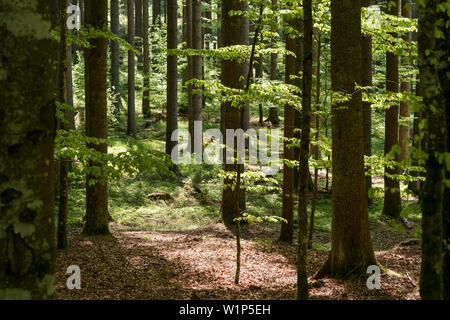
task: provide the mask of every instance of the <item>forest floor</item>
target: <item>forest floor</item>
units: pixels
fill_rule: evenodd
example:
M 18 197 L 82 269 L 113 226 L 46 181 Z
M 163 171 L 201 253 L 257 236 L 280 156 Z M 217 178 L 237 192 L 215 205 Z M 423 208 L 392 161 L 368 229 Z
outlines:
M 88 237 L 81 235 L 80 229 L 71 230 L 68 237 L 69 249 L 57 252 L 56 299 L 228 299 L 295 299 L 296 289 L 296 246 L 277 242 L 278 228 L 270 225 L 252 225 L 244 227 L 242 244 L 241 281 L 239 285 L 234 285 L 234 278 L 236 255 L 236 244 L 234 234 L 221 223 L 217 223 L 187 231 L 139 231 L 115 222 L 110 225 L 112 235 Z M 367 278 L 353 279 L 349 281 L 341 281 L 329 279 L 311 281 L 310 299 L 419 299 L 418 286 L 420 266 L 420 247 L 414 242 L 407 243 L 403 241 L 411 238 L 411 232 L 396 233 L 388 232 L 379 226 L 372 226 L 372 235 L 378 247 L 389 248 L 376 251 L 377 260 L 388 270 L 381 277 L 381 289 L 369 290 L 366 285 Z M 311 249 L 308 253 L 308 272 L 312 276 L 324 262 L 328 254 L 327 250 Z M 81 290 L 66 289 L 66 269 L 71 265 L 78 265 L 81 270 Z M 314 241 L 330 241 L 318 233 Z
M 163 177 L 151 173 L 109 181 L 109 209 L 114 222 L 110 223 L 111 236 L 88 237 L 81 234 L 85 204 L 85 181 L 79 177 L 72 177 L 69 199 L 68 228 L 68 250 L 57 250 L 55 299 L 296 299 L 296 245 L 277 242 L 280 224 L 259 224 L 244 226 L 242 234 L 241 283 L 235 286 L 236 241 L 234 233 L 220 223 L 220 202 L 223 182 L 219 177 L 221 165 L 180 165 L 182 179 Z M 417 239 L 420 234 L 420 209 L 414 197 L 404 196 L 402 215 L 409 223 L 403 224 L 382 215 L 383 198 L 376 195 L 369 209 L 369 221 L 373 245 L 378 260 L 388 271 L 381 276 L 381 290 L 369 290 L 365 284 L 369 276 L 343 281 L 324 279 L 317 281 L 310 280 L 310 299 L 419 299 L 418 287 L 420 264 L 420 248 L 414 241 L 406 245 L 398 245 L 410 239 Z M 332 208 L 326 175 L 323 169 L 319 175 L 319 195 L 317 201 L 312 249 L 308 253 L 308 273 L 311 278 L 326 259 L 331 246 L 330 241 Z M 165 122 L 157 122 L 148 129 L 143 129 L 143 120 L 139 117 L 140 129 L 136 138 L 131 139 L 125 135 L 126 129 L 123 124 L 110 132 L 110 152 L 114 153 L 132 148 L 136 150 L 164 150 Z M 247 191 L 246 196 L 248 213 L 256 216 L 279 215 L 283 197 L 278 193 Z M 81 290 L 70 290 L 66 288 L 67 267 L 77 264 L 81 270 Z M 383 153 L 383 146 L 379 137 L 373 137 L 374 152 Z M 382 190 L 383 176 L 373 176 L 374 186 Z M 282 184 L 282 172 L 273 177 Z M 182 121 L 179 126 L 187 129 L 187 121 Z M 298 228 L 298 221 L 294 216 L 294 227 Z

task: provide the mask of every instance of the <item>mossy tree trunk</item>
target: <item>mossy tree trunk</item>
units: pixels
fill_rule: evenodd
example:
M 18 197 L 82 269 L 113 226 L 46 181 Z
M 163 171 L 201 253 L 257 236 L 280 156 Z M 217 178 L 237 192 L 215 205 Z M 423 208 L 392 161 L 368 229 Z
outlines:
M 56 86 L 54 74 L 55 58 L 53 42 L 50 35 L 51 2 L 46 0 L 32 1 L 16 1 L 0 0 L 2 11 L 0 58 L 1 63 L 0 70 L 0 264 L 0 299 L 50 299 L 54 292 L 55 247 L 54 208 L 54 176 L 55 92 Z
M 449 47 L 448 40 L 435 38 L 436 21 L 442 19 L 444 27 L 449 20 L 446 13 L 437 13 L 437 6 L 439 1 L 425 0 L 419 7 L 419 31 L 418 38 L 420 63 L 419 67 L 420 81 L 420 92 L 423 99 L 423 115 L 425 120 L 424 135 L 424 150 L 427 154 L 426 165 L 426 179 L 421 190 L 422 226 L 422 255 L 420 281 L 420 294 L 422 299 L 431 299 L 435 300 L 443 298 L 443 276 L 444 272 L 443 249 L 444 242 L 443 217 L 443 211 L 449 207 L 444 202 L 444 195 L 445 163 L 439 160 L 440 156 L 447 151 L 447 133 L 446 109 L 449 103 L 449 78 L 450 68 L 448 60 L 449 54 Z M 449 36 L 448 27 L 441 30 Z M 435 61 L 441 61 L 437 65 Z
M 355 83 L 361 83 L 361 3 L 357 1 L 351 1 L 331 0 L 331 72 L 332 90 L 351 96 L 347 102 L 332 105 L 333 122 L 332 127 L 332 155 L 333 177 L 331 251 L 327 261 L 318 273 L 317 277 L 327 275 L 337 278 L 344 278 L 352 274 L 365 274 L 367 266 L 376 264 L 374 253 L 369 232 L 367 200 L 365 184 L 363 126 L 362 111 L 362 96 L 361 91 L 355 90 Z
M 101 139 L 107 139 L 108 135 L 107 120 L 107 80 L 106 76 L 107 60 L 107 40 L 104 38 L 95 38 L 90 40 L 92 47 L 86 50 L 86 70 L 87 86 L 85 91 L 86 97 L 86 136 Z M 106 177 L 99 177 L 92 172 L 87 174 L 86 179 L 86 212 L 85 223 L 83 232 L 86 234 L 109 234 L 108 220 L 109 216 L 108 209 L 108 186 Z M 104 29 L 107 25 L 107 17 L 108 9 L 107 0 L 99 0 L 85 2 L 85 23 L 97 29 Z M 101 143 L 99 144 L 88 144 L 88 147 L 93 149 L 97 152 L 107 154 L 107 143 Z M 88 165 L 92 168 L 101 166 L 100 163 L 92 162 Z

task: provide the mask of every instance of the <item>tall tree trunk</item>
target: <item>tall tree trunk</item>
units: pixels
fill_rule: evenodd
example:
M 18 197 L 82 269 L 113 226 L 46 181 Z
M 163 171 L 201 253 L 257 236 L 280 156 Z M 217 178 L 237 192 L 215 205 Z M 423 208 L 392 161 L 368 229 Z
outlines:
M 136 48 L 141 54 L 137 56 L 138 60 L 138 69 L 140 66 L 143 62 L 142 48 L 143 26 L 143 2 L 146 0 L 135 0 L 135 36 Z
M 167 116 L 166 139 L 166 153 L 170 155 L 173 148 L 177 145 L 177 141 L 171 141 L 172 133 L 178 129 L 178 103 L 177 101 L 178 97 L 177 93 L 178 89 L 177 74 L 177 55 L 167 55 Z M 168 0 L 167 6 L 168 10 L 167 41 L 167 49 L 177 49 L 177 0 Z
M 86 136 L 101 139 L 107 139 L 108 135 L 107 120 L 107 83 L 106 79 L 107 57 L 107 39 L 100 37 L 89 40 L 92 47 L 86 49 L 86 76 L 88 80 L 88 85 L 86 88 Z M 106 176 L 101 180 L 91 184 L 91 180 L 97 180 L 101 178 L 92 173 L 88 173 L 86 177 L 86 215 L 83 233 L 88 234 L 109 234 L 108 219 L 108 186 Z M 107 15 L 108 9 L 107 0 L 99 0 L 97 1 L 87 1 L 85 6 L 86 14 L 86 24 L 98 29 L 103 29 L 107 24 Z M 107 143 L 101 143 L 99 144 L 88 144 L 88 147 L 93 149 L 97 152 L 107 154 Z M 91 162 L 89 167 L 100 167 L 99 163 Z
M 362 52 L 361 57 L 362 71 L 362 79 L 361 86 L 366 87 L 370 87 L 373 85 L 372 72 L 372 36 L 369 34 L 363 34 L 361 40 L 361 48 Z M 372 156 L 372 106 L 370 102 L 362 101 L 363 123 L 364 145 L 364 156 Z M 366 175 L 365 182 L 366 180 L 366 193 L 369 205 L 372 201 L 369 197 L 369 191 L 372 187 L 372 178 L 370 175 Z M 373 0 L 361 0 L 362 7 L 368 8 L 371 4 Z
M 115 97 L 114 106 L 114 111 L 117 117 L 120 113 L 121 102 L 120 91 L 120 47 L 118 42 L 114 41 L 110 41 L 111 53 L 111 84 L 113 88 L 113 93 Z M 111 32 L 118 36 L 119 34 L 119 0 L 111 0 Z
M 134 136 L 136 133 L 135 105 L 135 54 L 133 50 L 128 50 L 128 112 L 127 131 L 127 135 Z M 135 43 L 134 39 L 135 37 L 134 8 L 135 0 L 127 0 L 128 26 L 128 43 L 134 47 Z
M 194 49 L 193 38 L 193 0 L 186 0 L 186 11 L 187 23 L 186 27 L 187 37 L 187 49 Z M 188 126 L 189 132 L 192 137 L 194 130 L 194 121 L 193 123 L 194 115 L 192 87 L 192 84 L 188 84 L 187 88 L 188 96 Z M 193 67 L 194 61 L 194 56 L 188 56 L 187 61 L 188 77 L 188 81 L 193 80 L 194 65 Z M 191 143 L 192 139 L 189 142 L 188 150 L 193 153 L 193 146 Z
M 67 104 L 66 79 L 68 57 L 67 52 L 68 52 L 67 45 L 67 12 L 68 0 L 59 0 L 59 18 L 60 36 L 59 55 L 58 100 L 62 104 Z M 67 246 L 67 226 L 66 228 L 67 218 L 68 192 L 68 183 L 69 159 L 61 159 L 59 176 L 60 182 L 58 215 L 57 234 L 57 249 L 65 249 Z M 69 130 L 69 123 L 68 110 L 64 110 L 64 118 L 60 123 L 60 130 Z
M 1 206 L 0 225 L 0 300 L 19 299 L 51 299 L 54 292 L 55 251 L 54 205 L 54 176 L 55 90 L 56 86 L 53 68 L 55 64 L 54 46 L 50 34 L 51 1 L 40 0 L 33 3 L 0 0 L 3 21 L 22 21 L 26 24 L 25 16 L 35 22 L 27 28 L 13 28 L 6 23 L 0 23 L 0 35 L 2 42 L 0 49 L 0 61 L 8 61 L 2 67 L 2 75 L 0 79 L 0 201 Z
M 211 29 L 212 21 L 212 7 L 211 0 L 205 0 L 204 2 L 205 6 L 204 15 L 206 22 L 205 22 L 207 26 L 204 29 L 204 44 L 205 42 L 204 48 L 207 49 L 211 49 L 212 27 Z
M 319 31 L 315 28 L 317 37 L 317 48 L 316 52 L 317 56 L 316 75 L 316 93 L 315 97 L 316 107 L 316 114 L 314 118 L 315 128 L 315 141 L 318 142 L 319 140 L 320 124 L 320 109 L 321 87 L 321 35 Z M 314 170 L 314 179 L 313 194 L 311 204 L 310 221 L 309 225 L 308 242 L 308 248 L 312 248 L 312 241 L 314 226 L 314 221 L 318 190 L 318 178 L 319 168 L 316 166 Z M 318 146 L 315 146 L 314 151 L 314 159 L 318 162 L 320 155 L 320 151 Z
M 446 112 L 449 102 L 448 89 L 450 69 L 448 59 L 449 44 L 447 39 L 438 39 L 435 35 L 436 21 L 442 19 L 444 27 L 449 20 L 446 13 L 437 13 L 438 1 L 425 0 L 422 7 L 419 3 L 419 31 L 418 38 L 420 63 L 419 67 L 420 81 L 420 92 L 423 99 L 423 110 L 425 122 L 424 133 L 424 150 L 428 155 L 425 166 L 426 170 L 426 179 L 421 190 L 422 226 L 422 253 L 420 283 L 420 294 L 422 299 L 430 299 L 437 300 L 443 298 L 443 247 L 444 243 L 443 232 L 443 206 L 448 207 L 443 201 L 444 195 L 445 164 L 439 159 L 442 154 L 447 151 Z M 443 62 L 439 64 L 434 63 L 436 59 Z M 445 26 L 442 31 L 445 32 Z
M 272 53 L 270 57 L 270 80 L 276 80 L 278 79 L 277 70 L 277 55 L 276 53 Z M 269 113 L 268 120 L 269 121 L 274 125 L 278 125 L 279 123 L 278 110 L 276 106 L 271 105 L 269 109 Z M 277 13 L 277 0 L 272 0 L 272 10 Z M 272 40 L 274 46 L 275 45 L 278 39 L 275 36 Z M 275 26 L 272 30 L 272 32 L 276 33 L 277 32 L 277 28 Z M 276 17 L 275 19 L 277 23 L 278 22 Z
M 401 152 L 399 156 L 399 161 L 403 161 L 409 157 L 409 130 L 410 132 L 409 122 L 404 122 L 399 127 L 399 141 L 401 149 Z M 400 117 L 405 118 L 410 116 L 410 101 L 400 101 Z M 402 17 L 411 19 L 411 0 L 402 0 Z M 411 82 L 402 80 L 400 90 L 403 93 L 411 93 Z M 412 33 L 408 32 L 403 36 L 403 40 L 411 44 L 411 34 Z M 408 63 L 407 58 L 402 58 L 402 64 L 405 65 Z
M 144 86 L 143 92 L 142 109 L 144 117 L 150 117 L 151 113 L 150 108 L 150 98 L 149 94 L 150 86 L 150 66 L 149 35 L 149 0 L 143 0 L 143 73 L 144 77 L 143 82 L 143 88 Z
M 299 191 L 298 222 L 299 228 L 298 232 L 297 263 L 297 299 L 305 300 L 308 299 L 307 262 L 307 216 L 308 194 L 309 163 L 309 152 L 310 140 L 311 118 L 312 90 L 312 71 L 313 49 L 313 29 L 312 6 L 312 0 L 303 0 L 304 24 L 304 44 L 303 67 L 302 107 L 301 120 L 301 133 L 300 150 L 299 173 Z
M 400 173 L 397 167 L 393 168 L 385 167 L 385 175 L 384 179 L 385 187 L 383 214 L 395 218 L 399 218 L 401 210 L 400 185 L 398 180 L 394 178 L 391 178 L 387 175 L 394 175 Z M 385 146 L 384 150 L 386 155 L 391 152 L 392 148 L 397 145 L 399 145 L 399 106 L 397 101 L 386 110 L 385 127 Z M 386 90 L 392 93 L 399 93 L 399 58 L 393 52 L 387 52 L 386 57 Z M 388 14 L 390 14 L 397 17 L 400 3 L 400 0 L 390 1 L 396 5 L 389 6 Z M 396 156 L 393 160 L 398 160 L 398 154 Z
M 248 5 L 246 1 L 234 0 L 222 0 L 222 39 L 224 47 L 236 45 L 248 44 L 248 18 L 236 15 L 231 16 L 229 13 L 234 10 L 248 10 Z M 235 178 L 225 178 L 224 183 L 225 187 L 222 194 L 222 204 L 221 208 L 223 221 L 226 225 L 230 225 L 234 223 L 233 219 L 239 217 L 239 205 L 235 205 L 243 198 L 243 190 L 229 187 L 235 180 Z M 248 68 L 247 63 L 240 63 L 236 60 L 223 60 L 221 73 L 222 83 L 225 87 L 243 89 L 245 84 L 241 79 L 246 77 Z M 237 129 L 242 128 L 241 125 L 241 111 L 232 105 L 230 101 L 222 104 L 221 108 L 222 118 L 222 127 L 223 131 L 227 129 Z M 243 165 L 239 165 L 235 161 L 228 163 L 225 162 L 224 168 L 226 172 L 232 173 L 243 172 Z
M 332 128 L 332 155 L 333 177 L 331 251 L 327 261 L 317 275 L 318 277 L 326 275 L 338 278 L 343 278 L 352 274 L 365 274 L 368 266 L 376 263 L 369 230 L 367 201 L 365 185 L 363 128 L 362 111 L 362 92 L 355 89 L 355 83 L 361 83 L 361 3 L 357 1 L 351 1 L 331 0 L 331 70 L 332 90 L 340 93 L 351 95 L 350 100 L 332 106 L 333 121 Z
M 203 95 L 197 91 L 202 89 L 202 86 L 195 85 L 191 87 L 194 91 L 192 94 L 192 102 L 189 122 L 190 126 L 189 128 L 191 140 L 191 151 L 194 155 L 195 163 L 201 163 L 202 159 L 202 150 L 203 138 L 202 140 L 203 130 L 197 133 L 194 127 L 194 123 L 202 120 L 202 105 Z M 198 50 L 202 49 L 202 44 L 203 40 L 202 35 L 201 10 L 201 4 L 200 0 L 192 0 L 192 41 L 193 49 Z M 196 55 L 192 57 L 192 75 L 194 80 L 203 80 L 202 63 L 202 55 Z
M 294 197 L 296 193 L 294 190 L 294 167 L 289 166 L 286 161 L 294 161 L 294 149 L 291 145 L 290 148 L 291 140 L 294 136 L 294 116 L 296 112 L 296 108 L 292 105 L 285 105 L 284 126 L 284 136 L 287 140 L 284 141 L 284 149 L 283 153 L 285 161 L 283 165 L 283 194 L 282 217 L 287 220 L 287 223 L 281 223 L 280 241 L 293 242 L 293 219 Z M 286 55 L 285 66 L 285 83 L 293 85 L 298 84 L 295 80 L 291 79 L 291 76 L 296 75 L 298 70 L 297 66 L 301 61 L 294 56 L 290 55 Z M 302 41 L 300 37 L 293 34 L 286 37 L 286 50 L 297 54 L 298 42 Z M 292 30 L 297 30 L 299 33 L 301 20 L 294 18 L 287 21 Z

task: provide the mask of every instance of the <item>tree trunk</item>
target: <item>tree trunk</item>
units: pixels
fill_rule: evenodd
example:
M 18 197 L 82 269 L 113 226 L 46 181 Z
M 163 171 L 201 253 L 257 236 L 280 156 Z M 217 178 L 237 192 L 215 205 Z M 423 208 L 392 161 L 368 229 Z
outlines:
M 173 132 L 178 129 L 178 110 L 177 93 L 178 89 L 177 74 L 177 55 L 167 55 L 167 116 L 166 139 L 166 153 L 170 155 L 173 148 L 179 143 L 176 141 L 171 141 L 171 137 Z M 167 49 L 177 49 L 177 0 L 168 0 L 167 9 L 168 7 L 167 44 Z
M 361 48 L 362 52 L 361 57 L 362 71 L 362 79 L 361 86 L 366 87 L 370 87 L 373 85 L 372 72 L 372 36 L 368 34 L 363 34 L 361 40 Z M 370 102 L 363 101 L 362 104 L 363 112 L 363 123 L 364 145 L 364 155 L 370 157 L 372 154 L 372 107 Z M 372 187 L 372 178 L 370 175 L 366 175 L 365 179 L 366 185 L 366 193 L 368 201 L 368 204 L 372 203 L 372 199 L 368 197 L 369 191 Z M 361 0 L 362 7 L 369 7 L 373 0 Z
M 58 100 L 62 104 L 67 104 L 66 79 L 68 57 L 67 52 L 67 12 L 68 0 L 59 0 L 59 18 L 60 36 L 59 55 Z M 67 226 L 66 228 L 67 218 L 68 192 L 68 181 L 69 159 L 61 159 L 60 164 L 59 181 L 59 203 L 58 212 L 57 235 L 57 249 L 65 249 L 67 246 Z M 64 118 L 60 123 L 60 130 L 69 130 L 68 115 L 68 110 L 64 110 Z
M 141 54 L 137 56 L 138 60 L 138 69 L 140 66 L 143 62 L 142 48 L 143 26 L 143 2 L 146 0 L 135 0 L 135 36 L 136 48 Z
M 400 186 L 398 179 L 388 177 L 388 175 L 394 175 L 399 173 L 398 168 L 392 168 L 385 167 L 385 175 L 384 179 L 385 187 L 383 214 L 398 219 L 400 216 L 401 209 Z M 385 156 L 391 152 L 392 148 L 399 144 L 399 107 L 398 102 L 393 104 L 386 110 L 385 127 Z M 386 57 L 386 90 L 393 93 L 399 93 L 399 58 L 393 52 L 387 52 Z M 398 11 L 400 3 L 400 0 L 396 0 L 391 2 L 397 4 L 389 7 L 388 13 L 394 16 L 398 16 Z M 398 156 L 397 153 L 395 158 L 390 160 L 398 160 Z
M 331 251 L 327 261 L 317 275 L 317 277 L 327 275 L 337 278 L 344 278 L 352 274 L 365 274 L 368 266 L 377 264 L 375 258 L 369 231 L 367 201 L 365 185 L 363 127 L 362 112 L 362 92 L 355 89 L 355 83 L 361 83 L 361 3 L 357 1 L 351 1 L 331 0 L 331 72 L 332 90 L 338 92 L 351 95 L 350 100 L 332 106 L 333 121 L 332 128 L 332 155 L 333 177 Z
M 24 14 L 34 21 L 33 27 L 13 29 L 6 23 L 0 24 L 0 35 L 2 42 L 0 49 L 0 61 L 8 61 L 2 67 L 2 75 L 0 79 L 0 200 L 1 205 L 0 226 L 0 300 L 19 299 L 51 299 L 54 292 L 55 246 L 54 210 L 54 175 L 55 91 L 56 85 L 54 75 L 55 58 L 53 42 L 50 36 L 51 1 L 39 0 L 32 5 L 19 1 L 1 1 L 3 21 L 23 21 Z
M 153 25 L 160 25 L 161 23 L 161 16 L 161 0 L 152 0 L 152 21 Z M 190 0 L 186 0 L 188 1 Z
M 114 107 L 114 111 L 117 117 L 120 113 L 121 102 L 120 93 L 120 47 L 118 42 L 114 41 L 110 41 L 111 53 L 111 84 L 113 88 L 113 93 L 115 98 Z M 118 36 L 119 34 L 119 0 L 111 0 L 111 32 Z
M 187 23 L 186 27 L 187 39 L 187 49 L 194 49 L 193 38 L 193 0 L 186 0 L 186 17 Z M 189 132 L 192 138 L 194 130 L 194 121 L 193 123 L 194 115 L 192 87 L 192 83 L 187 85 L 188 99 L 188 126 Z M 188 81 L 193 80 L 194 65 L 193 67 L 194 60 L 193 56 L 187 56 Z M 188 151 L 192 152 L 193 145 L 191 144 L 192 140 L 191 138 L 189 141 Z
M 402 123 L 399 127 L 399 141 L 401 149 L 401 152 L 399 156 L 399 161 L 406 160 L 409 156 L 409 130 L 410 132 L 409 122 L 405 122 L 407 123 Z M 400 117 L 405 118 L 410 116 L 410 101 L 400 101 Z M 402 17 L 411 19 L 411 0 L 402 0 Z M 411 83 L 408 81 L 402 81 L 400 89 L 401 93 L 411 93 Z M 403 40 L 411 44 L 411 34 L 412 33 L 408 32 L 403 36 Z M 405 65 L 408 63 L 407 58 L 402 58 L 402 64 Z
M 233 10 L 248 10 L 248 5 L 246 1 L 234 0 L 222 0 L 222 27 L 223 32 L 222 36 L 223 46 L 226 47 L 236 45 L 248 44 L 248 18 L 236 15 L 230 16 L 229 13 Z M 240 63 L 236 60 L 223 60 L 221 73 L 222 75 L 222 84 L 227 87 L 232 88 L 243 89 L 246 83 L 240 79 L 246 77 L 248 68 L 247 63 Z M 222 204 L 221 208 L 223 221 L 226 225 L 230 225 L 234 223 L 233 219 L 239 217 L 239 205 L 236 205 L 238 201 L 243 198 L 243 190 L 225 187 L 222 194 Z M 223 130 L 241 128 L 241 111 L 232 105 L 230 101 L 221 105 L 222 112 Z M 233 163 L 225 163 L 224 168 L 226 172 L 236 173 L 243 170 L 243 165 L 239 165 L 234 160 Z M 235 180 L 235 178 L 224 178 L 224 186 L 230 186 Z
M 272 53 L 270 57 L 270 80 L 276 80 L 278 79 L 277 72 L 277 55 L 276 53 Z M 269 121 L 274 125 L 278 125 L 279 123 L 278 110 L 276 106 L 271 105 L 269 109 L 269 113 L 268 120 Z M 277 0 L 272 0 L 272 9 L 275 13 L 277 10 Z M 275 36 L 272 40 L 274 46 L 275 45 L 278 39 Z M 277 28 L 275 26 L 272 30 L 273 33 L 277 32 Z M 277 23 L 278 22 L 276 17 L 275 19 Z
M 289 105 L 285 105 L 284 126 L 284 136 L 287 140 L 284 141 L 284 149 L 283 153 L 285 161 L 283 168 L 283 194 L 282 217 L 287 220 L 287 223 L 281 223 L 280 241 L 293 242 L 293 218 L 294 196 L 296 192 L 294 189 L 294 173 L 295 167 L 292 167 L 286 164 L 286 160 L 290 161 L 294 160 L 294 148 L 288 146 L 292 143 L 291 140 L 294 136 L 294 116 L 296 112 L 295 106 Z M 295 80 L 291 79 L 291 75 L 296 75 L 298 70 L 297 65 L 301 62 L 294 56 L 290 55 L 286 55 L 285 62 L 285 83 L 293 85 L 298 84 Z M 294 37 L 294 35 L 288 35 L 286 38 L 286 50 L 295 53 L 297 52 L 298 42 L 303 41 L 298 37 Z M 290 27 L 294 30 L 299 31 L 301 21 L 294 18 L 287 21 Z
M 308 194 L 309 163 L 308 161 L 309 157 L 311 120 L 312 86 L 313 32 L 312 4 L 312 0 L 303 0 L 304 22 L 304 44 L 303 67 L 302 107 L 301 120 L 301 135 L 300 150 L 299 173 L 299 194 L 298 217 L 299 231 L 298 229 L 297 270 L 297 299 L 304 300 L 308 299 L 307 261 L 307 216 Z
M 192 102 L 189 123 L 190 123 L 191 151 L 194 155 L 195 163 L 201 163 L 202 159 L 202 152 L 203 138 L 202 140 L 203 130 L 197 133 L 194 127 L 195 122 L 202 121 L 202 105 L 203 95 L 197 91 L 202 89 L 202 86 L 195 85 L 191 87 L 195 92 L 192 93 Z M 192 41 L 193 49 L 198 50 L 202 49 L 202 44 L 203 40 L 202 36 L 201 5 L 200 0 L 192 0 Z M 202 55 L 196 55 L 192 57 L 192 75 L 194 80 L 203 80 L 202 63 Z
M 88 85 L 86 88 L 86 136 L 101 139 L 107 139 L 108 135 L 107 120 L 107 83 L 106 79 L 107 57 L 107 40 L 101 37 L 90 40 L 91 48 L 86 49 L 86 76 L 88 80 Z M 86 215 L 83 233 L 88 234 L 109 234 L 108 221 L 108 193 L 107 178 L 103 176 L 101 181 L 96 181 L 93 185 L 89 182 L 94 179 L 97 180 L 101 178 L 92 173 L 88 173 L 86 177 Z M 108 9 L 107 0 L 99 0 L 97 1 L 88 1 L 85 6 L 86 16 L 86 24 L 99 29 L 104 28 L 107 24 L 107 15 Z M 88 147 L 93 149 L 97 152 L 107 154 L 107 146 L 105 142 L 98 144 L 88 144 Z M 92 161 L 89 167 L 98 167 L 101 165 Z
M 135 54 L 133 50 L 128 50 L 128 112 L 127 131 L 127 135 L 135 136 L 136 132 L 135 105 Z M 133 48 L 135 44 L 134 40 L 135 36 L 134 9 L 135 0 L 127 0 L 128 26 L 128 42 Z
M 144 117 L 150 117 L 151 113 L 150 108 L 150 98 L 149 94 L 150 86 L 150 66 L 149 35 L 149 0 L 143 0 L 143 77 L 144 75 L 143 84 L 143 92 L 142 109 Z
M 443 249 L 444 242 L 443 233 L 443 206 L 448 207 L 443 201 L 444 195 L 445 164 L 438 159 L 447 149 L 446 110 L 448 106 L 448 76 L 450 69 L 448 61 L 448 53 L 449 49 L 448 40 L 435 38 L 436 21 L 443 19 L 443 26 L 448 18 L 446 13 L 437 13 L 437 1 L 424 0 L 424 8 L 419 4 L 419 32 L 418 36 L 420 65 L 419 64 L 420 86 L 420 92 L 423 99 L 423 113 L 426 120 L 424 130 L 424 150 L 428 155 L 425 166 L 426 170 L 426 179 L 421 190 L 422 226 L 422 256 L 420 280 L 420 294 L 422 299 L 438 300 L 443 298 L 443 258 L 444 254 Z M 447 63 L 435 64 L 436 59 L 440 61 L 447 61 Z

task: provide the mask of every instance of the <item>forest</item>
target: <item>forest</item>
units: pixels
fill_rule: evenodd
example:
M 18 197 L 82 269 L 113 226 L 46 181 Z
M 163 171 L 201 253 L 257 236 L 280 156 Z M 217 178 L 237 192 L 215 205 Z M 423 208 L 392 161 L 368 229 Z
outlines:
M 0 0 L 0 300 L 450 300 L 450 0 Z

